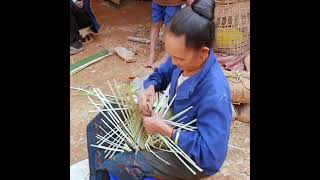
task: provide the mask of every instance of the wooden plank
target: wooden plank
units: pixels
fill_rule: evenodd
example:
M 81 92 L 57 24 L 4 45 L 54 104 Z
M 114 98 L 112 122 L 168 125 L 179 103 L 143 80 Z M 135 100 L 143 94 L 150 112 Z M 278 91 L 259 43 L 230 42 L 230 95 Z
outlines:
M 128 37 L 128 40 L 131 41 L 142 43 L 147 44 L 151 43 L 150 42 L 150 40 L 148 39 L 136 37 L 129 36 L 131 37 Z

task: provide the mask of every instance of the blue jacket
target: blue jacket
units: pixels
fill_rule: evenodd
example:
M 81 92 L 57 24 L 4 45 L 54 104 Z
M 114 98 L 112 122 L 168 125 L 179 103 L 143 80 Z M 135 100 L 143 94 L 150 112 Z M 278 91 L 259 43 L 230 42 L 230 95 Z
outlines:
M 230 92 L 228 82 L 220 67 L 212 50 L 211 50 L 208 60 L 200 72 L 190 77 L 182 83 L 177 92 L 177 96 L 172 105 L 172 109 L 175 114 L 193 105 L 193 107 L 189 112 L 181 116 L 189 116 L 181 122 L 186 123 L 196 118 L 197 131 L 187 131 L 181 130 L 178 137 L 176 137 L 178 133 L 175 131 L 172 138 L 174 140 L 178 138 L 178 146 L 202 168 L 207 175 L 212 175 L 218 172 L 222 165 L 226 157 L 232 117 L 232 108 Z M 170 82 L 171 85 L 169 92 L 170 96 L 169 103 L 174 95 L 178 79 L 182 72 L 183 71 L 173 64 L 171 56 L 167 61 L 154 71 L 144 83 L 145 88 L 154 85 L 156 91 L 164 91 Z
M 92 12 L 90 5 L 90 0 L 83 0 L 83 5 L 82 9 L 86 11 L 87 15 L 89 16 L 92 23 L 92 27 L 91 28 L 93 32 L 98 33 L 98 32 L 100 28 L 100 26 L 95 17 L 93 13 Z M 72 0 L 70 0 L 70 6 L 76 6 L 75 3 L 74 4 Z

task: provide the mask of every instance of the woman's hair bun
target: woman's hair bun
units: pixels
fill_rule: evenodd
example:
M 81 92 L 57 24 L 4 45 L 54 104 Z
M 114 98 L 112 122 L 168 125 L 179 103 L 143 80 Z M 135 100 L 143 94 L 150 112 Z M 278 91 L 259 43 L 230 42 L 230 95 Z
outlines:
M 201 16 L 202 16 L 211 21 L 212 20 L 214 19 L 214 14 L 215 4 L 214 0 L 195 0 L 191 7 L 193 10 L 195 12 Z

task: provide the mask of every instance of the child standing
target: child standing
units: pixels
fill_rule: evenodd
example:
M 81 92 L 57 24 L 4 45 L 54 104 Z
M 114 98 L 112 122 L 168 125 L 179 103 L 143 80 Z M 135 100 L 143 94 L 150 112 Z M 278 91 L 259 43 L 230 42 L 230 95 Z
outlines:
M 161 26 L 162 26 L 164 22 L 167 29 L 169 27 L 168 26 L 173 16 L 181 9 L 181 5 L 185 3 L 185 0 L 153 0 L 152 5 L 152 24 L 150 36 L 150 52 L 149 59 L 147 63 L 147 67 L 151 67 L 152 65 L 155 61 L 155 50 L 156 42 L 158 38 Z

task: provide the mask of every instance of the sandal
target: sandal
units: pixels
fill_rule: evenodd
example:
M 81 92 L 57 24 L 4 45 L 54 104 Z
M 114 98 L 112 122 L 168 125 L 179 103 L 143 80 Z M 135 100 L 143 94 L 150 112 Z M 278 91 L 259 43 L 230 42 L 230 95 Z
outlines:
M 87 44 L 93 41 L 93 35 L 91 34 L 86 35 L 84 38 L 81 38 L 81 42 L 84 44 Z
M 73 55 L 80 52 L 84 50 L 84 49 L 81 43 L 79 42 L 72 42 L 74 43 L 70 44 L 70 55 Z

